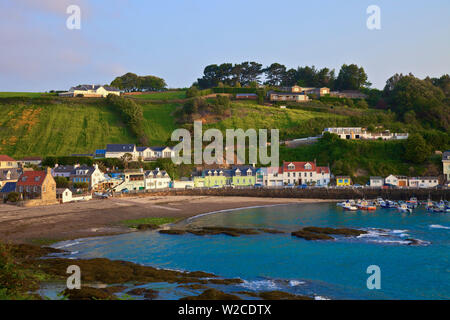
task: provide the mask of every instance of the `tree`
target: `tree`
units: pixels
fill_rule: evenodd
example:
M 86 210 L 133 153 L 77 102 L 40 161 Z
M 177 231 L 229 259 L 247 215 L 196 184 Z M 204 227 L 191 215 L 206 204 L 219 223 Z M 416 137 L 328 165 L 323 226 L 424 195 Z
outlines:
M 122 161 L 125 169 L 129 168 L 128 167 L 128 163 L 132 160 L 132 155 L 129 153 L 125 153 L 121 158 Z
M 111 86 L 113 86 L 128 92 L 133 91 L 141 91 L 143 90 L 156 91 L 165 89 L 167 85 L 164 79 L 154 76 L 150 75 L 146 76 L 139 76 L 133 73 L 129 72 L 119 77 L 117 77 L 111 82 Z
M 266 76 L 266 84 L 274 86 L 280 85 L 282 83 L 286 76 L 286 68 L 285 66 L 278 63 L 274 63 L 267 67 L 267 68 L 263 70 Z
M 408 138 L 405 144 L 405 148 L 404 159 L 408 161 L 413 163 L 420 164 L 424 162 L 430 155 L 431 151 L 425 140 L 421 135 L 417 134 L 411 134 Z
M 364 87 L 371 84 L 366 80 L 368 79 L 367 75 L 362 67 L 358 67 L 356 64 L 352 64 L 348 65 L 344 64 L 341 68 L 338 76 L 336 80 L 336 88 L 339 90 L 359 90 Z
M 56 187 L 59 188 L 68 188 L 70 185 L 70 183 L 68 179 L 64 177 L 58 176 L 57 175 L 54 179 L 56 183 Z

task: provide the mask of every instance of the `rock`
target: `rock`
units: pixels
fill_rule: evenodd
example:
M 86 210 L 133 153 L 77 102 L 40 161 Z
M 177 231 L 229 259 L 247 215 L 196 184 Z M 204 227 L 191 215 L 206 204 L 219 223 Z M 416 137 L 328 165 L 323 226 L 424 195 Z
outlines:
M 159 233 L 164 234 L 177 235 L 181 235 L 186 233 L 186 231 L 185 230 L 173 229 L 166 229 L 162 230 L 159 230 Z
M 263 299 L 266 300 L 315 300 L 312 298 L 307 296 L 297 295 L 285 292 L 279 291 L 267 291 L 265 292 L 260 292 L 258 296 Z
M 150 230 L 154 230 L 159 228 L 159 226 L 155 224 L 140 224 L 135 228 L 141 231 Z
M 95 288 L 91 287 L 83 287 L 80 289 L 66 289 L 61 293 L 70 300 L 116 300 L 117 298 L 116 296 L 108 292 L 104 289 Z
M 262 228 L 257 229 L 265 233 L 276 234 L 283 234 L 286 232 L 274 229 Z
M 406 240 L 405 238 L 405 241 L 409 241 L 408 245 L 420 245 L 420 241 L 416 239 L 411 238 L 407 238 Z
M 291 235 L 294 236 L 305 239 L 306 240 L 334 240 L 334 238 L 330 236 L 325 234 L 321 234 L 310 232 L 305 231 L 301 230 L 297 230 L 299 231 L 292 232 Z
M 151 300 L 155 299 L 158 295 L 158 291 L 152 289 L 144 288 L 135 288 L 135 289 L 128 291 L 127 294 L 138 296 L 144 296 L 145 299 Z
M 204 285 L 198 284 L 190 284 L 188 285 L 181 285 L 177 287 L 179 288 L 183 288 L 197 290 L 203 289 L 207 289 L 208 287 Z
M 342 235 L 346 237 L 353 236 L 358 236 L 362 234 L 366 234 L 367 232 L 363 230 L 354 229 L 346 228 L 339 228 L 317 227 L 305 227 L 300 230 L 291 233 L 291 235 L 309 240 L 333 240 L 335 239 L 329 235 Z
M 190 296 L 179 299 L 181 300 L 242 300 L 241 298 L 235 295 L 225 293 L 216 289 L 207 289 L 201 294 L 197 296 Z
M 215 284 L 229 285 L 232 284 L 239 284 L 243 283 L 243 280 L 238 278 L 233 278 L 235 279 L 210 279 L 209 278 L 208 283 Z

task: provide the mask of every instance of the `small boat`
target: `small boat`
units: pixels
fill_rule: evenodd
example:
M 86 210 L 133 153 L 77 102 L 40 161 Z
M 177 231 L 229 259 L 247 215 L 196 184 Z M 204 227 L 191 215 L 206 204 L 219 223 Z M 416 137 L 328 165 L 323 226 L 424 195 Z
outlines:
M 368 211 L 376 210 L 376 206 L 370 202 L 364 200 L 357 204 L 357 207 L 362 210 L 370 210 Z
M 412 213 L 413 211 L 413 209 L 408 207 L 409 206 L 405 203 L 400 204 L 397 208 L 400 212 Z
M 351 202 L 347 202 L 341 207 L 345 210 L 350 211 L 354 211 L 358 210 L 358 208 L 350 203 Z
M 417 208 L 419 204 L 417 198 L 415 197 L 411 197 L 409 201 L 407 201 L 408 208 L 409 207 L 413 209 Z
M 396 202 L 388 200 L 386 200 L 381 206 L 382 208 L 389 209 L 393 209 L 397 208 L 398 204 Z

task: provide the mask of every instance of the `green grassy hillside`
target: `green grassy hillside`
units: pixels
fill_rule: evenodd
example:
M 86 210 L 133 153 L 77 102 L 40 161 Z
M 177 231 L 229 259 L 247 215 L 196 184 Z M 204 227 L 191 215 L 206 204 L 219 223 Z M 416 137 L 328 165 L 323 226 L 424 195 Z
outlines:
M 4 103 L 0 103 L 0 154 L 6 154 L 18 158 L 29 155 L 37 155 L 41 156 L 52 155 L 69 155 L 75 153 L 83 153 L 92 152 L 97 148 L 104 147 L 106 143 L 135 142 L 135 138 L 128 131 L 116 114 L 101 104 L 72 102 L 66 103 L 59 101 L 55 103 L 49 100 L 43 101 L 30 100 Z

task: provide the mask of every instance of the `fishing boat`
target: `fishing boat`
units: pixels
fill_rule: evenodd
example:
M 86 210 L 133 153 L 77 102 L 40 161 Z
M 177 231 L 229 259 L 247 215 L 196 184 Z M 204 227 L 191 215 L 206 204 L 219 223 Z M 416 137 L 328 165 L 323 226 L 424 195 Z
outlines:
M 357 207 L 362 210 L 370 210 L 368 211 L 376 210 L 376 206 L 372 203 L 365 200 L 364 200 L 357 204 Z
M 411 197 L 409 201 L 407 201 L 407 203 L 408 207 L 413 209 L 417 208 L 419 204 L 417 198 L 415 197 Z
M 413 212 L 413 209 L 409 207 L 407 203 L 402 203 L 397 207 L 398 211 L 402 212 L 411 213 Z
M 396 202 L 388 200 L 384 201 L 384 204 L 381 205 L 382 208 L 388 209 L 392 209 L 397 208 L 398 204 Z
M 358 210 L 358 208 L 350 203 L 351 202 L 345 202 L 342 207 L 345 210 L 350 211 L 354 211 Z

